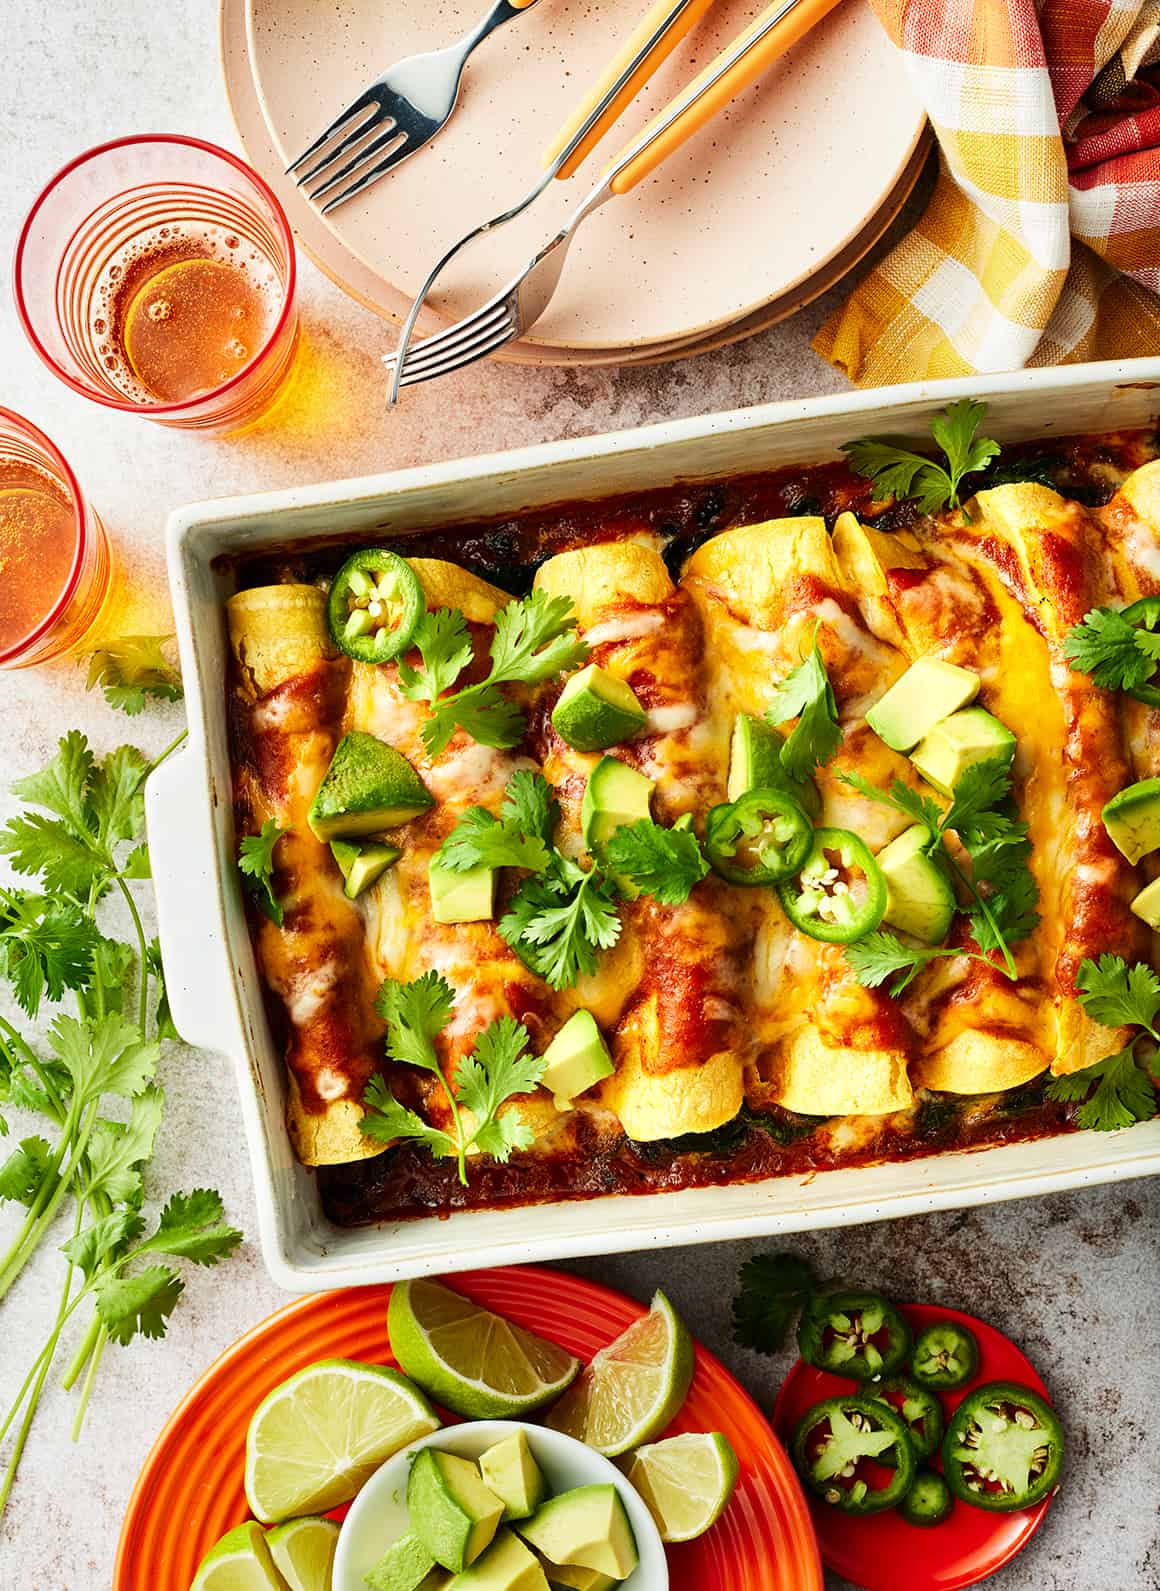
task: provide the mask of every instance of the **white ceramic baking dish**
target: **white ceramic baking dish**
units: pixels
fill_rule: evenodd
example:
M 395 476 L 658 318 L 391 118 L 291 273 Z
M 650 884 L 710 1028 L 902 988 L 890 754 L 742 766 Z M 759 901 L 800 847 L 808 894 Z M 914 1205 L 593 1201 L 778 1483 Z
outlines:
M 1160 361 L 1143 359 L 794 401 L 375 477 L 193 505 L 172 513 L 167 528 L 168 562 L 189 714 L 189 743 L 150 779 L 146 801 L 163 951 L 175 1021 L 189 1043 L 226 1053 L 234 1065 L 255 1180 L 263 1253 L 274 1280 L 295 1291 L 377 1282 L 439 1271 L 762 1235 L 876 1220 L 1160 1172 L 1160 1120 L 1113 1135 L 1082 1133 L 1027 1143 L 750 1184 L 477 1212 L 348 1230 L 334 1227 L 324 1217 L 313 1177 L 294 1161 L 283 1125 L 284 1066 L 271 1041 L 236 877 L 225 703 L 227 651 L 223 604 L 231 588 L 215 559 L 344 531 L 356 538 L 468 523 L 545 506 L 834 458 L 841 442 L 865 432 L 924 432 L 931 414 L 953 398 L 976 394 L 990 402 L 987 429 L 1004 441 L 1144 426 L 1160 417 Z

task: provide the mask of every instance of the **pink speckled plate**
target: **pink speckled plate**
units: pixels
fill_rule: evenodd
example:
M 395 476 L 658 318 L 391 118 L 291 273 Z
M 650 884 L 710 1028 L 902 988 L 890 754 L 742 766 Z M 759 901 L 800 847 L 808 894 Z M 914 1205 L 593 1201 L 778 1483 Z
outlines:
M 586 362 L 654 356 L 668 345 L 691 352 L 742 322 L 758 320 L 777 300 L 806 301 L 810 280 L 856 245 L 897 191 L 922 136 L 923 116 L 886 36 L 860 0 L 849 0 L 640 188 L 586 221 L 550 311 L 508 356 L 541 361 Z M 285 203 L 299 240 L 328 274 L 379 313 L 397 321 L 433 258 L 453 237 L 523 193 L 538 172 L 540 152 L 644 8 L 633 0 L 548 0 L 486 42 L 469 65 L 457 114 L 439 138 L 370 191 L 323 220 L 281 169 L 361 85 L 399 55 L 447 42 L 480 13 L 480 0 L 329 0 L 222 0 L 222 38 L 227 87 L 247 155 Z M 478 305 L 546 239 L 594 179 L 601 163 L 761 8 L 752 0 L 720 0 L 573 180 L 555 184 L 529 213 L 463 258 L 436 306 L 453 317 Z

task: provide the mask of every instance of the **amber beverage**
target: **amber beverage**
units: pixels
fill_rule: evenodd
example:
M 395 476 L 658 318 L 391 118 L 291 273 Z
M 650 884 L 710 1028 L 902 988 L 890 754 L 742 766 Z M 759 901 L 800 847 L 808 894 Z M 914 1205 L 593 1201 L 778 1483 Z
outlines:
M 0 408 L 0 668 L 16 668 L 41 663 L 79 648 L 98 620 L 110 587 L 111 563 L 107 537 L 98 517 L 87 503 L 67 462 L 48 438 L 22 417 Z
M 223 432 L 249 425 L 276 401 L 291 374 L 297 337 L 294 252 L 288 223 L 277 201 L 260 178 L 224 149 L 179 136 L 149 136 L 99 147 L 79 157 L 55 177 L 35 203 L 17 243 L 15 297 L 26 333 L 48 366 L 74 389 L 101 403 L 175 426 Z

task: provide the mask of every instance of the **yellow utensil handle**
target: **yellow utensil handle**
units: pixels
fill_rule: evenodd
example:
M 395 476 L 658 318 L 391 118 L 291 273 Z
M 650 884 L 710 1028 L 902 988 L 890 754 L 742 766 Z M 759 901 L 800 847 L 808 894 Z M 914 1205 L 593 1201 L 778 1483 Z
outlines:
M 513 9 L 519 10 L 526 9 L 537 3 L 537 0 L 507 0 Z
M 657 34 L 668 17 L 682 12 L 614 95 L 587 133 L 570 153 L 555 175 L 562 179 L 570 177 L 591 150 L 649 79 L 713 4 L 715 0 L 657 0 L 602 75 L 559 132 L 544 154 L 543 163 L 548 167 L 557 159 L 629 68 L 653 35 Z
M 615 194 L 628 192 L 750 84 L 841 2 L 837 0 L 800 0 L 771 27 L 770 22 L 786 9 L 786 0 L 776 0 L 725 50 L 635 138 L 628 143 L 617 160 L 624 160 L 631 150 L 637 150 L 614 175 L 610 184 Z M 733 64 L 726 71 L 721 68 L 733 57 Z M 676 116 L 672 113 L 677 106 L 684 106 Z M 746 41 L 757 41 L 746 51 Z

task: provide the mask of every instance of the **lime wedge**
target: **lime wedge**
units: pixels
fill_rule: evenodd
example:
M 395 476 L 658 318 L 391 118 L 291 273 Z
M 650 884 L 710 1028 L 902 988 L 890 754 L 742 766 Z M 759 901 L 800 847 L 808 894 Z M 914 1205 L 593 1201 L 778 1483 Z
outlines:
M 285 1591 L 285 1583 L 271 1561 L 263 1530 L 251 1520 L 229 1532 L 210 1550 L 199 1567 L 190 1591 Z
M 738 1459 L 727 1438 L 719 1432 L 682 1434 L 639 1449 L 633 1456 L 626 1475 L 646 1504 L 665 1542 L 685 1542 L 704 1534 L 720 1517 L 732 1497 L 738 1475 Z
M 336 1521 L 320 1517 L 303 1517 L 269 1530 L 266 1541 L 272 1560 L 292 1591 L 331 1591 L 333 1565 L 340 1528 Z
M 597 1353 L 585 1371 L 545 1418 L 548 1425 L 579 1439 L 607 1456 L 616 1456 L 661 1433 L 678 1412 L 686 1398 L 695 1366 L 692 1339 L 662 1291 L 656 1292 L 649 1313 L 633 1323 L 615 1341 Z
M 353 1498 L 373 1472 L 390 1456 L 416 1438 L 436 1430 L 440 1423 L 423 1394 L 402 1376 L 389 1368 L 336 1359 L 322 1361 L 290 1378 L 267 1397 L 254 1414 L 247 1435 L 245 1487 L 252 1512 L 266 1524 L 306 1514 L 323 1513 Z
M 392 1291 L 388 1314 L 388 1330 L 393 1354 L 407 1374 L 441 1405 L 471 1419 L 509 1418 L 523 1415 L 553 1400 L 570 1385 L 580 1369 L 580 1361 L 553 1344 L 480 1307 L 436 1281 L 421 1279 L 397 1284 Z

